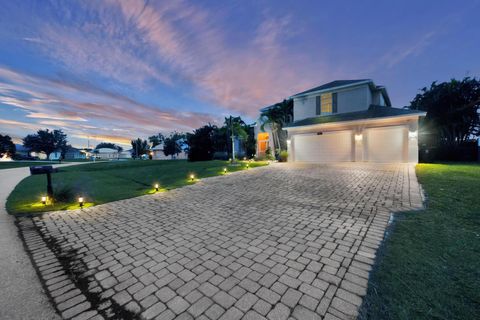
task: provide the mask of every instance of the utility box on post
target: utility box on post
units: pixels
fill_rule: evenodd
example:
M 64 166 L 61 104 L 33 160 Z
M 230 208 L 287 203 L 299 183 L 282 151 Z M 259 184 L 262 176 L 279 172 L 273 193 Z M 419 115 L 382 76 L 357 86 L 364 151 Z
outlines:
M 30 166 L 30 171 L 31 175 L 47 174 L 47 194 L 50 199 L 54 198 L 53 197 L 53 190 L 51 178 L 51 173 L 55 173 L 58 172 L 58 169 L 51 166 Z

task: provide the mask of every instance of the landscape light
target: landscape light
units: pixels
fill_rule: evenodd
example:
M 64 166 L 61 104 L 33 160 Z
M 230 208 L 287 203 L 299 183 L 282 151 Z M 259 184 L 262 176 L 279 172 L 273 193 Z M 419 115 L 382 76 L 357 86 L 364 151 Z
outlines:
M 194 174 L 191 174 L 190 177 L 191 181 L 194 181 L 195 177 Z
M 249 167 L 249 163 L 246 163 L 247 170 Z
M 158 192 L 159 190 L 159 185 L 157 182 L 154 186 L 156 191 Z
M 46 205 L 47 197 L 46 196 L 42 196 L 41 199 L 42 204 L 45 205 Z
M 227 172 L 227 168 L 225 166 L 223 170 L 224 174 L 228 173 Z
M 79 205 L 81 208 L 83 207 L 84 203 L 84 198 L 83 197 L 79 197 L 78 199 Z
M 247 159 L 248 158 L 244 157 L 243 160 L 246 161 Z

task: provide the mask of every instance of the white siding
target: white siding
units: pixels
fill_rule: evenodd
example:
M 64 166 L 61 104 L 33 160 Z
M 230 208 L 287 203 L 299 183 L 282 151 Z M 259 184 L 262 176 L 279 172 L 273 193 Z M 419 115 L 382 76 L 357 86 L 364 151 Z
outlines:
M 294 121 L 296 121 L 317 116 L 316 113 L 316 95 L 312 95 L 312 96 L 297 98 L 294 99 Z
M 338 91 L 337 96 L 337 107 L 338 113 L 343 113 L 357 111 L 367 110 L 372 101 L 372 96 L 368 85 L 363 85 L 348 90 Z

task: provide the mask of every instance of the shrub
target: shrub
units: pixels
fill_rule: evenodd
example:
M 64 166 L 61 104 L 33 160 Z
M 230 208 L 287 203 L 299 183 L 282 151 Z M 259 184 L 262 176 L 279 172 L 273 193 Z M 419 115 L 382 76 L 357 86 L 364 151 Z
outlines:
M 282 162 L 287 162 L 288 160 L 288 152 L 286 150 L 282 150 L 281 152 L 280 150 L 279 157 L 279 161 Z
M 54 191 L 54 200 L 57 202 L 67 203 L 75 201 L 75 193 L 72 187 L 71 187 L 67 185 L 61 185 L 63 184 L 55 186 Z
M 265 156 L 266 160 L 271 160 L 271 161 L 275 160 L 275 158 L 272 154 L 272 151 L 270 147 L 268 147 L 265 152 Z

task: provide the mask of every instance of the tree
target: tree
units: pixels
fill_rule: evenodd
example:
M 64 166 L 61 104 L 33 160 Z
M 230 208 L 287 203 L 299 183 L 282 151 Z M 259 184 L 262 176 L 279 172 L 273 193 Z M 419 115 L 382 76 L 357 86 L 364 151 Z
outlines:
M 231 117 L 226 118 L 224 123 L 228 137 L 227 142 L 229 153 L 231 152 L 231 157 L 234 159 L 236 155 L 234 148 L 234 143 L 235 137 L 243 142 L 247 140 L 248 135 L 245 122 L 239 117 L 235 117 L 229 116 Z
M 173 132 L 170 136 L 163 139 L 163 151 L 165 155 L 166 156 L 170 156 L 177 155 L 183 151 L 183 149 L 182 148 L 185 142 L 185 134 L 180 133 L 176 132 Z
M 115 149 L 119 151 L 119 152 L 123 151 L 123 149 L 122 147 L 117 145 L 113 143 L 105 142 L 100 142 L 95 148 L 95 149 L 106 148 Z
M 23 145 L 32 151 L 39 152 L 44 152 L 47 156 L 48 160 L 51 153 L 55 151 L 60 150 L 64 154 L 67 148 L 67 135 L 61 130 L 57 130 L 49 131 L 49 129 L 44 130 L 38 130 L 36 134 L 31 134 L 26 136 L 23 140 Z
M 0 157 L 4 156 L 5 154 L 9 157 L 13 157 L 15 155 L 16 151 L 16 147 L 14 143 L 12 141 L 11 137 L 7 135 L 1 135 L 0 133 Z
M 213 139 L 215 132 L 218 128 L 213 125 L 209 124 L 193 131 L 193 133 L 187 133 L 187 144 L 189 149 L 188 156 L 189 161 L 201 161 L 212 160 L 214 151 L 214 143 Z
M 150 136 L 148 139 L 151 144 L 152 148 L 158 145 L 159 145 L 164 142 L 165 138 L 163 134 L 162 133 L 158 133 L 157 135 Z
M 139 138 L 136 139 L 131 141 L 132 151 L 132 156 L 135 158 L 142 156 L 142 155 L 147 153 L 149 149 L 149 145 L 147 141 L 148 140 L 143 140 Z
M 289 99 L 276 104 L 262 112 L 260 117 L 261 125 L 261 130 L 265 132 L 265 126 L 269 125 L 272 131 L 273 140 L 274 144 L 274 149 L 279 153 L 280 150 L 287 150 L 286 141 L 286 133 L 283 129 L 284 125 L 290 122 L 293 117 L 293 100 Z
M 424 142 L 432 146 L 438 145 L 453 146 L 457 146 L 480 134 L 480 81 L 476 79 L 467 77 L 460 81 L 453 79 L 449 82 L 445 82 L 438 84 L 434 81 L 429 88 L 424 87 L 421 91 L 411 102 L 409 108 L 415 110 L 427 111 L 427 115 L 421 122 L 422 134 L 425 141 Z

